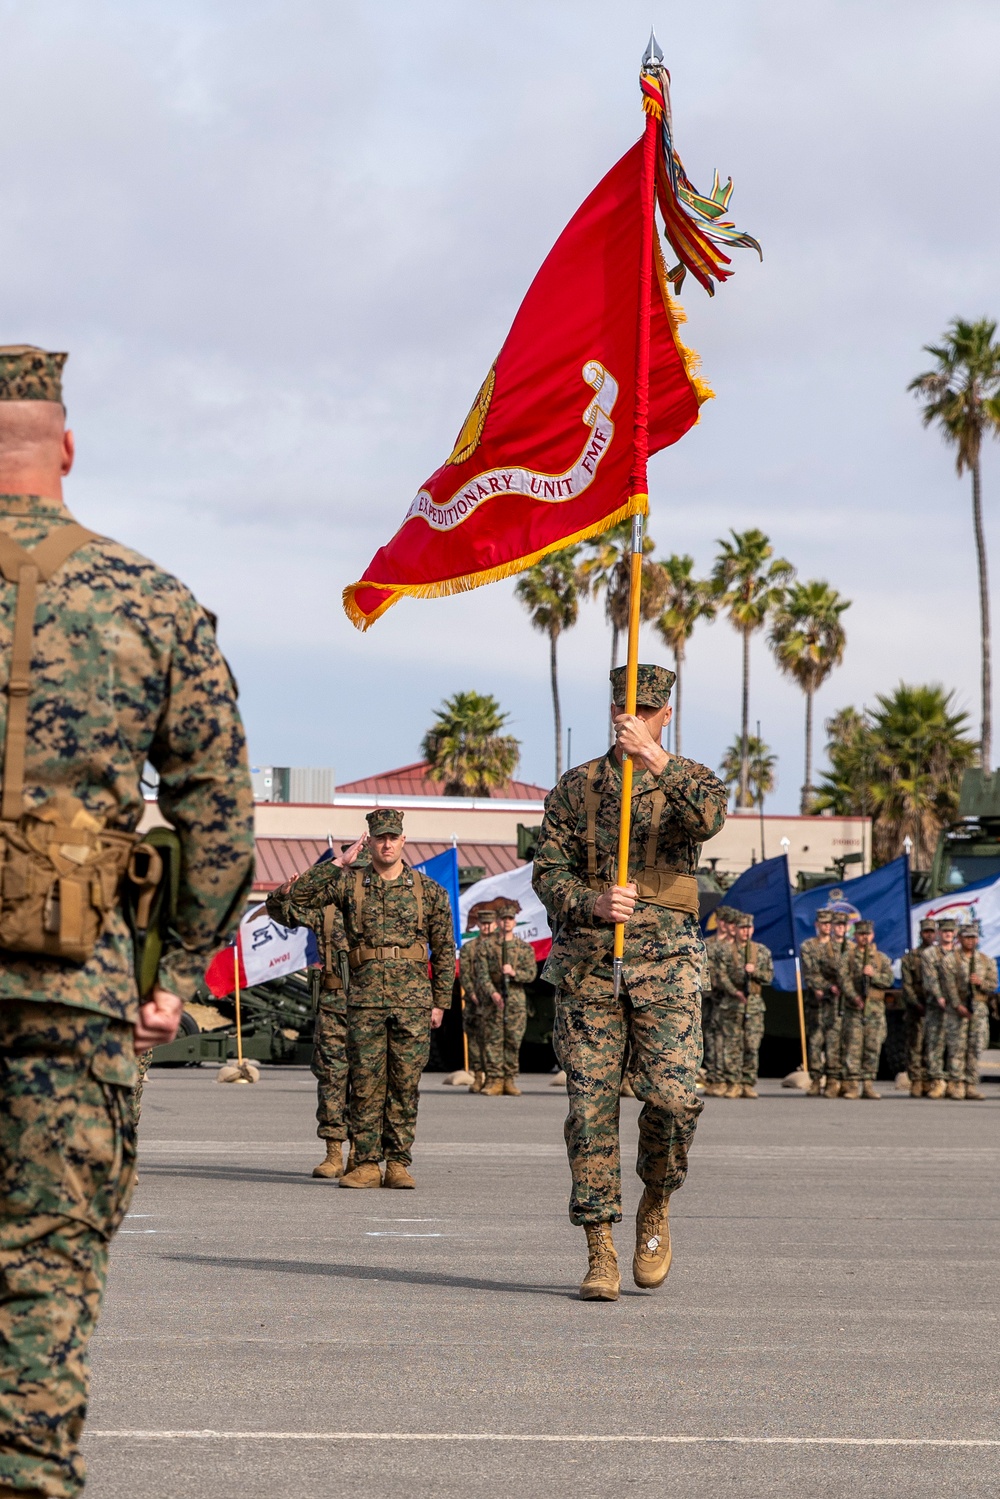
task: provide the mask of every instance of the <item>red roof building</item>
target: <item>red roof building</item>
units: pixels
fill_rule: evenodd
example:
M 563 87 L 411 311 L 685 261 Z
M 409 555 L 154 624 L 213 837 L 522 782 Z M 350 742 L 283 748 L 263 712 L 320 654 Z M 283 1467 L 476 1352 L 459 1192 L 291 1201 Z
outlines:
M 427 777 L 428 761 L 421 761 L 380 774 L 337 786 L 336 795 L 404 796 L 425 797 L 445 796 L 444 783 Z M 512 779 L 504 785 L 493 789 L 490 794 L 491 798 L 499 800 L 521 800 L 541 802 L 550 788 Z

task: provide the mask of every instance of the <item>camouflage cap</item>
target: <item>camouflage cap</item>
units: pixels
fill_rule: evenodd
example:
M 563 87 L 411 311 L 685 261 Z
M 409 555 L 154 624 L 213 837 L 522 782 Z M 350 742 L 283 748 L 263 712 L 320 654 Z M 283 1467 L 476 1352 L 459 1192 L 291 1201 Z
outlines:
M 675 673 L 667 668 L 641 663 L 637 670 L 637 705 L 659 709 L 666 706 L 675 680 Z M 626 699 L 626 679 L 627 667 L 623 666 L 612 669 L 610 676 L 614 705 L 623 709 Z
M 972 918 L 960 924 L 958 929 L 960 937 L 972 936 L 978 938 L 981 934 L 980 924 L 978 919 Z
M 928 932 L 935 933 L 937 929 L 937 923 L 935 919 L 930 917 L 925 917 L 920 922 L 919 930 L 922 932 Z
M 727 922 L 732 922 L 737 914 L 734 908 L 724 904 L 716 907 L 715 912 L 716 919 Z
M 476 926 L 484 910 L 484 905 L 481 901 L 471 906 L 467 913 L 467 922 L 469 926 Z
M 397 836 L 403 833 L 403 814 L 400 810 L 388 807 L 384 808 L 379 807 L 365 815 L 371 837 L 377 837 L 387 835 Z
M 62 403 L 62 372 L 68 353 L 50 353 L 34 345 L 0 346 L 0 400 L 9 401 L 34 400 Z
M 834 909 L 832 912 L 832 922 L 837 923 L 849 924 L 851 918 L 850 913 L 844 910 Z
M 938 932 L 956 932 L 958 924 L 953 918 L 944 918 L 937 921 L 936 926 Z
M 831 907 L 824 907 L 816 911 L 814 919 L 817 922 L 831 922 L 835 914 Z
M 496 903 L 496 907 L 499 915 L 503 918 L 508 918 L 515 917 L 520 912 L 521 908 L 520 902 L 511 898 L 501 898 Z
M 854 928 L 855 936 L 861 934 L 874 935 L 874 926 L 873 922 L 866 920 L 860 920 L 855 923 Z
M 750 913 L 741 911 L 737 911 L 735 917 L 735 924 L 739 927 L 748 926 L 753 927 L 755 923 L 754 916 Z

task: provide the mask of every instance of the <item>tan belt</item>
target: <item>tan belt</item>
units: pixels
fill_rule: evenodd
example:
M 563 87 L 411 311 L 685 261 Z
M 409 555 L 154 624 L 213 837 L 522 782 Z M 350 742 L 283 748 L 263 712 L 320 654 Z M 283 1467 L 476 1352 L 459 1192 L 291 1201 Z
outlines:
M 644 869 L 629 881 L 636 885 L 639 901 L 695 916 L 700 914 L 697 876 L 656 869 Z M 591 888 L 600 891 L 614 888 L 613 882 L 600 882 L 595 879 L 587 879 Z
M 361 946 L 349 951 L 349 964 L 352 969 L 356 969 L 368 962 L 378 960 L 427 961 L 427 948 L 425 943 L 418 942 L 407 946 L 385 946 L 373 947 Z
M 343 986 L 339 975 L 331 973 L 323 973 L 321 980 L 321 989 L 323 993 L 336 992 L 342 992 Z

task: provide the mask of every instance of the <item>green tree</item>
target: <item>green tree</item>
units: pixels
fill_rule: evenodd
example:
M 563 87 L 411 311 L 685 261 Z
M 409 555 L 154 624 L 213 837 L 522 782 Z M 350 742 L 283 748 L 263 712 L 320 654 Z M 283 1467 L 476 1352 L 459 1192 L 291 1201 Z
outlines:
M 974 322 L 953 319 L 939 346 L 924 346 L 936 361 L 935 368 L 916 377 L 907 387 L 923 401 L 923 425 L 937 424 L 945 440 L 956 447 L 956 467 L 960 477 L 967 468 L 972 476 L 973 523 L 977 561 L 980 611 L 981 699 L 980 762 L 984 770 L 991 770 L 991 722 L 992 718 L 991 645 L 987 557 L 982 512 L 981 473 L 981 448 L 984 435 L 1000 436 L 1000 345 L 996 340 L 997 322 L 984 317 Z
M 780 670 L 795 680 L 805 694 L 805 761 L 800 810 L 803 814 L 810 812 L 814 790 L 812 782 L 813 701 L 815 693 L 836 666 L 841 665 L 847 638 L 840 617 L 851 604 L 824 580 L 793 583 L 773 615 L 769 643 Z
M 548 555 L 520 576 L 515 586 L 515 595 L 528 611 L 532 626 L 549 637 L 550 678 L 553 706 L 555 742 L 555 775 L 557 782 L 562 773 L 562 726 L 557 667 L 557 643 L 559 635 L 576 624 L 579 612 L 579 591 L 577 573 L 577 548 L 572 547 Z
M 740 736 L 736 737 L 726 753 L 720 766 L 720 773 L 727 787 L 736 787 L 738 796 L 744 781 L 744 767 L 746 767 L 746 781 L 750 794 L 750 800 L 743 805 L 763 805 L 764 798 L 775 789 L 777 757 L 758 735 Z
M 711 580 L 713 593 L 720 607 L 725 609 L 734 628 L 741 636 L 742 652 L 741 742 L 743 746 L 743 766 L 740 777 L 736 805 L 744 808 L 752 805 L 749 786 L 749 708 L 750 642 L 753 634 L 763 628 L 768 618 L 784 600 L 786 585 L 794 575 L 795 568 L 785 559 L 773 557 L 773 548 L 768 537 L 756 527 L 743 532 L 730 531 L 730 540 L 718 539 L 719 553 L 714 563 Z
M 698 620 L 714 620 L 716 609 L 710 583 L 693 577 L 694 561 L 691 556 L 674 554 L 660 562 L 663 584 L 662 609 L 655 621 L 655 628 L 674 655 L 676 678 L 674 698 L 674 749 L 679 756 L 682 752 L 682 677 L 687 644 Z
M 584 544 L 585 554 L 578 567 L 578 582 L 581 595 L 597 597 L 603 590 L 605 598 L 605 613 L 612 631 L 611 668 L 617 667 L 620 634 L 627 632 L 628 622 L 631 564 L 631 520 L 626 520 L 612 527 Z M 640 595 L 640 619 L 649 621 L 658 615 L 662 606 L 664 580 L 661 566 L 648 555 L 654 550 L 655 544 L 647 534 L 643 541 L 643 554 Z
M 967 735 L 968 715 L 954 709 L 954 694 L 938 684 L 912 686 L 901 682 L 892 693 L 879 695 L 872 712 L 846 707 L 827 721 L 829 770 L 824 775 L 813 810 L 873 817 L 873 861 L 880 865 L 900 855 L 907 835 L 912 841 L 915 868 L 927 867 L 941 826 L 955 819 L 962 774 L 975 761 L 977 746 Z
M 429 779 L 445 782 L 445 794 L 487 797 L 510 780 L 519 761 L 519 740 L 501 732 L 509 717 L 493 696 L 470 691 L 457 693 L 444 701 L 443 707 L 435 712 L 436 723 L 423 738 L 422 751 L 429 765 Z

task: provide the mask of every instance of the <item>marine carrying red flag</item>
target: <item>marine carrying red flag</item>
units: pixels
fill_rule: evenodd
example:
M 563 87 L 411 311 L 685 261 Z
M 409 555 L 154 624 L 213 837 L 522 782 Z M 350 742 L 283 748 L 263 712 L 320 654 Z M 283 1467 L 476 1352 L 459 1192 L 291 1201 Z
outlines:
M 697 420 L 700 403 L 712 394 L 696 375 L 697 361 L 677 337 L 684 313 L 671 300 L 659 243 L 654 239 L 654 273 L 651 280 L 640 275 L 643 243 L 643 140 L 622 157 L 577 211 L 539 270 L 462 427 L 450 456 L 418 492 L 393 539 L 378 551 L 361 580 L 344 590 L 344 605 L 354 624 L 365 629 L 403 595 L 438 596 L 467 590 L 524 570 L 545 554 L 597 534 L 618 521 L 647 508 L 647 497 L 630 486 L 636 433 L 636 392 L 643 280 L 649 288 L 648 452 L 653 453 L 679 440 Z

